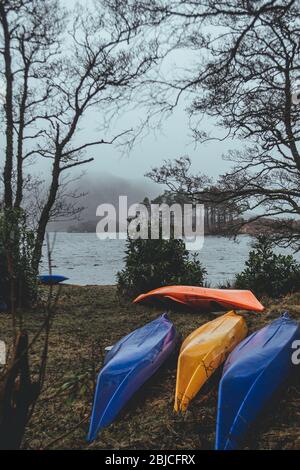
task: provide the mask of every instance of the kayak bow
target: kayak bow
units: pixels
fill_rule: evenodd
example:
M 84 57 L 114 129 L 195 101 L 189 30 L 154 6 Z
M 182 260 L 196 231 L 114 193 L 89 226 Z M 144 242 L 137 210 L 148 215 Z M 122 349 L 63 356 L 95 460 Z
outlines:
M 219 387 L 219 393 L 215 449 L 220 450 L 231 450 L 239 448 L 248 431 L 273 396 L 285 383 L 293 369 L 292 356 L 293 351 L 292 344 L 296 339 L 300 340 L 300 325 L 286 314 L 279 318 L 242 341 L 229 356 L 225 364 Z
M 165 313 L 162 316 L 129 334 L 116 343 L 112 349 L 106 355 L 103 368 L 100 372 L 98 376 L 88 436 L 88 441 L 94 440 L 98 432 L 103 428 L 109 425 L 132 396 L 142 385 L 143 383 L 153 375 L 173 351 L 175 346 L 176 336 L 175 328 Z
M 66 277 L 61 275 L 40 275 L 39 278 L 40 282 L 44 284 L 50 285 L 54 285 L 69 279 L 69 278 Z
M 182 345 L 178 361 L 174 411 L 178 412 L 186 410 L 189 403 L 212 374 L 221 364 L 225 359 L 227 355 L 247 334 L 247 327 L 244 318 L 231 311 L 203 325 L 190 334 L 185 340 Z

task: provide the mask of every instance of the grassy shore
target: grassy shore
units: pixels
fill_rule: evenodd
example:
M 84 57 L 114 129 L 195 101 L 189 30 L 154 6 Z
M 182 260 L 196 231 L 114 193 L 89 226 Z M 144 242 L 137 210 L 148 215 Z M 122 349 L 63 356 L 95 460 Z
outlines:
M 114 423 L 102 432 L 94 443 L 87 445 L 86 437 L 95 380 L 103 361 L 105 347 L 114 343 L 121 337 L 155 318 L 162 312 L 162 308 L 130 304 L 117 298 L 115 286 L 63 286 L 56 313 L 51 335 L 48 367 L 45 387 L 25 436 L 24 448 L 43 449 L 212 449 L 214 445 L 218 381 L 221 371 L 216 372 L 194 400 L 185 416 L 176 416 L 173 412 L 176 366 L 176 353 L 170 360 L 143 388 L 128 405 Z M 280 400 L 272 404 L 272 408 L 262 419 L 259 426 L 248 439 L 246 447 L 264 449 L 300 449 L 300 380 L 296 381 L 286 389 Z M 267 310 L 262 314 L 241 313 L 246 319 L 250 333 L 278 316 L 286 308 L 295 319 L 300 320 L 300 294 L 285 297 L 279 301 L 266 301 Z M 168 313 L 182 338 L 205 322 L 214 318 L 213 314 L 173 310 Z M 37 331 L 44 317 L 43 308 L 40 306 L 24 314 L 24 325 L 31 335 Z M 1 339 L 8 339 L 11 333 L 9 315 L 0 314 Z M 40 353 L 40 341 L 31 353 L 31 362 L 34 368 Z M 41 297 L 45 297 L 46 291 L 41 291 Z

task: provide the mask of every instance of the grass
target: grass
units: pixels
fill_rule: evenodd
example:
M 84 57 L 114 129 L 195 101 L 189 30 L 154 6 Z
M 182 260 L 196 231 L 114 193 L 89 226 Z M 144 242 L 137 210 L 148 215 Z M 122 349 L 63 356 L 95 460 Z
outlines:
M 192 402 L 188 411 L 184 416 L 173 414 L 176 367 L 176 353 L 139 392 L 124 409 L 116 421 L 102 432 L 94 443 L 87 444 L 86 437 L 95 381 L 103 360 L 105 347 L 111 345 L 123 336 L 155 318 L 162 312 L 162 308 L 136 305 L 117 299 L 115 286 L 64 286 L 58 305 L 50 340 L 50 349 L 46 384 L 26 433 L 23 446 L 27 449 L 211 449 L 214 445 L 217 396 L 217 388 L 221 370 L 215 373 Z M 300 383 L 295 381 L 287 389 L 260 421 L 259 428 L 254 431 L 246 443 L 246 448 L 271 449 L 300 449 Z M 246 319 L 250 333 L 278 316 L 284 310 L 289 310 L 293 317 L 300 320 L 300 294 L 294 294 L 277 301 L 266 300 L 267 310 L 262 314 L 241 313 Z M 171 310 L 169 315 L 182 338 L 205 322 L 214 318 L 213 314 Z M 38 307 L 24 314 L 25 328 L 32 334 L 37 330 L 43 319 L 43 308 Z M 9 340 L 11 332 L 9 315 L 0 314 L 1 339 Z M 40 346 L 38 342 L 31 353 L 31 363 L 34 368 L 40 353 Z M 45 290 L 40 294 L 45 297 Z

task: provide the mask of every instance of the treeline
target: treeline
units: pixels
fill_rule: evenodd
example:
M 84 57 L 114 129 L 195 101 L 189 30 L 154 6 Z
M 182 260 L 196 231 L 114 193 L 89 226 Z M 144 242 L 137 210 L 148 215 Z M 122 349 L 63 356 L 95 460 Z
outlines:
M 242 221 L 239 215 L 238 207 L 232 204 L 222 203 L 213 200 L 216 193 L 216 189 L 211 189 L 212 201 L 204 203 L 204 229 L 206 234 L 223 234 L 225 235 L 231 232 L 237 224 L 241 224 Z M 166 204 L 170 207 L 175 204 L 179 204 L 183 208 L 185 204 L 193 204 L 193 202 L 187 195 L 178 193 L 173 193 L 170 191 L 165 191 L 165 192 L 152 200 L 151 200 L 146 196 L 142 202 L 149 210 L 149 216 L 151 211 L 150 204 Z M 67 230 L 69 232 L 83 233 L 88 232 L 95 232 L 96 223 L 98 221 L 95 216 L 95 220 L 90 220 L 75 224 L 70 225 Z M 117 233 L 119 230 L 119 225 L 118 220 L 116 221 Z M 193 220 L 193 224 L 195 224 L 195 213 L 194 211 Z M 117 213 L 118 218 L 118 210 Z
M 243 218 L 236 215 L 232 212 L 223 207 L 219 206 L 217 207 L 212 205 L 212 206 L 205 207 L 204 224 L 204 229 L 205 235 L 221 235 L 226 236 L 233 233 L 252 236 L 256 236 L 262 233 L 272 234 L 275 235 L 288 229 L 289 221 L 282 219 L 273 219 L 264 217 L 256 219 L 255 217 L 248 219 Z M 69 233 L 94 233 L 96 228 L 97 220 L 84 221 L 71 225 L 66 229 L 58 230 L 55 231 L 66 231 Z M 293 221 L 294 229 L 300 228 L 300 221 Z M 117 233 L 119 232 L 119 226 L 118 221 L 116 221 Z

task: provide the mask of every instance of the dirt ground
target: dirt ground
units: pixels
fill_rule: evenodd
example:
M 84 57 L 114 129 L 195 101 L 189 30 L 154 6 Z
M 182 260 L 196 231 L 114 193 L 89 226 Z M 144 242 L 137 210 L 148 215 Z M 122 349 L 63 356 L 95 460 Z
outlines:
M 174 414 L 173 407 L 177 358 L 175 354 L 144 386 L 122 412 L 117 420 L 102 432 L 91 445 L 86 442 L 94 385 L 98 371 L 102 365 L 105 347 L 111 345 L 123 336 L 155 318 L 164 311 L 163 307 L 141 306 L 118 300 L 115 286 L 63 286 L 51 333 L 46 385 L 27 430 L 23 445 L 27 449 L 212 449 L 214 445 L 216 416 L 217 390 L 221 370 L 216 372 L 192 402 L 188 411 L 184 416 Z M 280 398 L 271 405 L 246 443 L 246 448 L 258 449 L 300 449 L 300 379 L 298 376 L 287 388 Z M 241 312 L 247 322 L 250 333 L 277 317 L 283 310 L 289 310 L 293 318 L 300 320 L 300 294 L 294 294 L 277 301 L 265 299 L 266 311 L 261 314 Z M 182 339 L 205 322 L 214 318 L 214 314 L 205 314 L 198 312 L 167 310 Z M 31 335 L 38 330 L 44 317 L 42 305 L 24 314 L 24 325 Z M 9 341 L 11 335 L 9 315 L 0 314 L 0 338 Z M 31 353 L 31 363 L 34 368 L 40 353 L 40 346 L 38 342 Z M 45 297 L 46 292 L 41 291 L 41 298 Z

